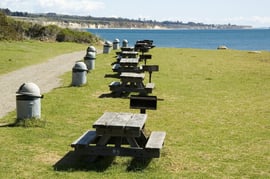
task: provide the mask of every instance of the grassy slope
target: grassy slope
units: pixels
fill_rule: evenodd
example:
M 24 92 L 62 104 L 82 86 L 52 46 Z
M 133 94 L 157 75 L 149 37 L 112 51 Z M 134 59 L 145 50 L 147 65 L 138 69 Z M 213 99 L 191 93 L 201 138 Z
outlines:
M 114 60 L 114 52 L 108 55 L 102 54 L 97 56 L 96 69 L 87 75 L 88 84 L 82 87 L 69 87 L 71 80 L 71 72 L 64 75 L 64 85 L 45 95 L 42 101 L 42 119 L 46 121 L 46 126 L 40 128 L 6 127 L 0 129 L 1 154 L 0 163 L 0 178 L 15 178 L 19 175 L 23 178 L 118 178 L 134 178 L 141 177 L 145 178 L 200 177 L 228 178 L 243 177 L 265 178 L 270 177 L 270 127 L 269 123 L 270 115 L 269 105 L 270 101 L 270 52 L 255 54 L 244 51 L 232 51 L 202 50 L 190 49 L 156 48 L 151 51 L 153 58 L 149 64 L 157 64 L 161 67 L 159 72 L 153 73 L 152 80 L 157 85 L 152 95 L 157 95 L 159 99 L 157 111 L 148 111 L 148 120 L 146 126 L 147 130 L 161 130 L 167 132 L 161 158 L 152 160 L 147 166 L 134 162 L 131 158 L 117 157 L 111 163 L 109 159 L 102 160 L 94 165 L 76 161 L 71 162 L 67 165 L 58 168 L 59 172 L 54 170 L 53 165 L 61 159 L 71 150 L 69 144 L 85 131 L 92 128 L 92 123 L 106 111 L 140 112 L 129 108 L 129 100 L 116 98 L 98 98 L 103 94 L 109 93 L 108 83 L 118 79 L 104 78 L 104 74 L 112 74 L 110 65 Z M 16 116 L 15 111 L 6 116 L 0 122 L 12 122 Z
M 0 58 L 0 74 L 6 73 L 29 65 L 43 62 L 52 57 L 63 54 L 64 53 L 68 53 L 76 51 L 85 50 L 86 45 L 73 43 L 47 43 L 36 41 L 13 42 L 2 41 L 0 44 L 1 53 Z

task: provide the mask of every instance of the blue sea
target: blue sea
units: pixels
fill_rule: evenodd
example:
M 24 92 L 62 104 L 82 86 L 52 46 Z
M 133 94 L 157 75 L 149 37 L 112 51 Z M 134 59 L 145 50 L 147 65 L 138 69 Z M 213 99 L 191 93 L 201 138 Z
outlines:
M 208 49 L 216 49 L 219 45 L 224 45 L 231 49 L 242 50 L 265 50 L 270 51 L 270 29 L 255 29 L 233 30 L 165 30 L 131 29 L 88 29 L 86 30 L 94 34 L 95 34 L 105 40 L 108 40 L 112 42 L 117 38 L 121 41 L 125 39 L 129 41 L 129 46 L 133 46 L 137 40 L 142 40 L 146 39 L 153 40 L 155 45 L 159 47 L 191 48 Z

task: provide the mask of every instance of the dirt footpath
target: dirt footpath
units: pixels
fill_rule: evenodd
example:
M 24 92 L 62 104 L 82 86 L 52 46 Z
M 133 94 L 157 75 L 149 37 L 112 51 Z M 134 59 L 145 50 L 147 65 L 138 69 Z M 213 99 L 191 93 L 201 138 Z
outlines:
M 86 51 L 78 51 L 80 52 L 75 52 L 58 56 L 47 61 L 41 64 L 34 65 L 23 68 L 0 76 L 0 85 L 1 83 L 0 92 L 0 119 L 8 113 L 16 109 L 16 92 L 23 83 L 28 82 L 32 82 L 39 86 L 42 94 L 46 93 L 55 88 L 61 86 L 61 79 L 58 77 L 66 72 L 71 71 L 76 61 L 83 59 L 85 55 Z

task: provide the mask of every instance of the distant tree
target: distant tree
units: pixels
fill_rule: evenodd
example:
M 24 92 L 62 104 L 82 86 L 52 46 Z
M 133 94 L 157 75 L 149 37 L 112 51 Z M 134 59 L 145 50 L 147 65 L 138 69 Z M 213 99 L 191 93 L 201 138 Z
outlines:
M 0 9 L 0 11 L 4 13 L 6 15 L 11 15 L 13 13 L 8 9 Z

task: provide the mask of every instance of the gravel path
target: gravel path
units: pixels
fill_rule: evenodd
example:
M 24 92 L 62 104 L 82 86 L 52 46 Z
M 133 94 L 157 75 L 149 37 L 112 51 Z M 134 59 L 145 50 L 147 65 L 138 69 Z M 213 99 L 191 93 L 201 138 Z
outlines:
M 36 84 L 40 89 L 42 94 L 46 93 L 55 88 L 61 86 L 61 79 L 58 77 L 68 71 L 71 71 L 76 61 L 83 59 L 86 52 L 84 51 L 78 51 L 80 52 L 75 52 L 67 54 L 61 55 L 51 59 L 44 63 L 30 66 L 5 74 L 0 76 L 0 85 L 1 83 L 0 92 L 0 119 L 8 113 L 16 109 L 16 92 L 23 83 L 28 82 L 32 82 Z

